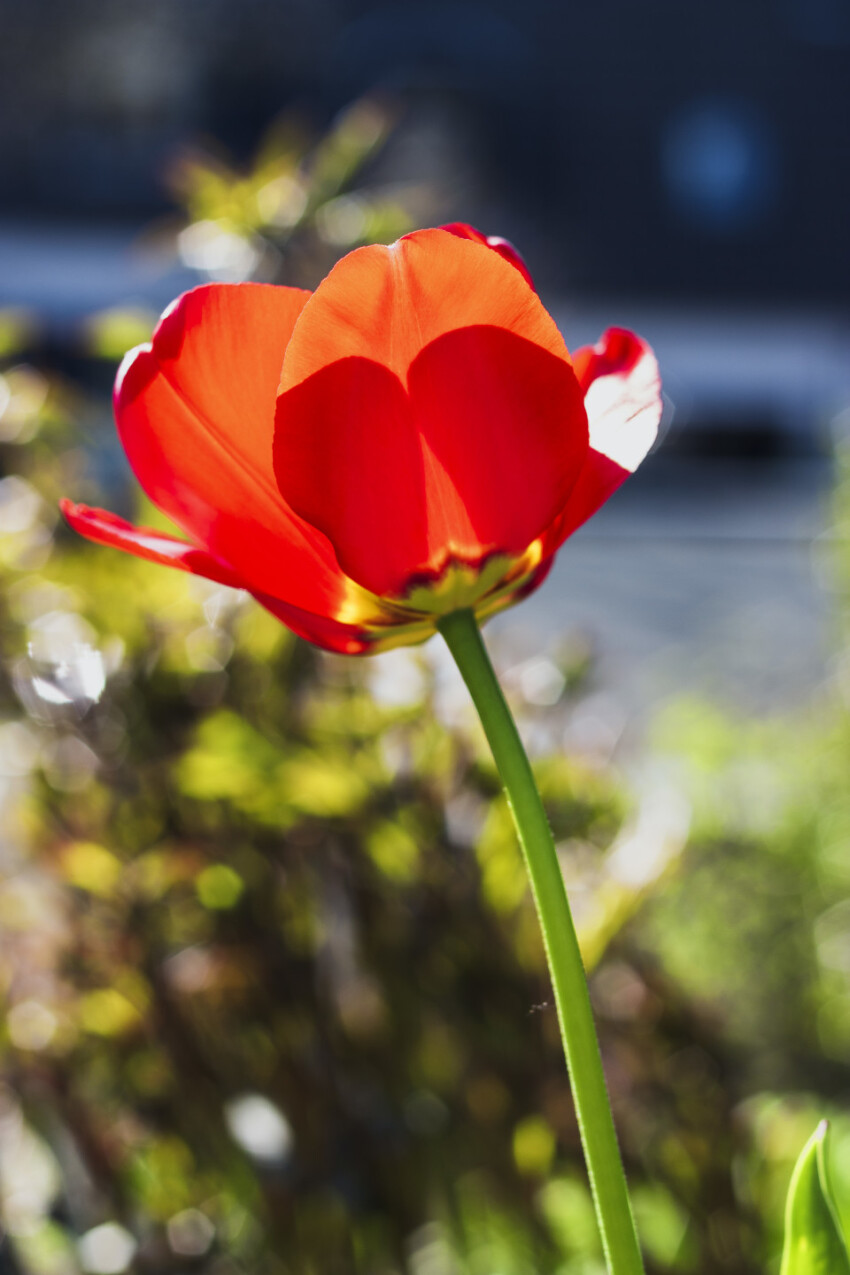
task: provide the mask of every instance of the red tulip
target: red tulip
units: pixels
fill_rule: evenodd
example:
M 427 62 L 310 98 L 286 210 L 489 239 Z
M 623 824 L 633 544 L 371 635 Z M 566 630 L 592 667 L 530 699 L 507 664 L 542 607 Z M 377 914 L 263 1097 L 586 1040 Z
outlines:
M 361 653 L 423 640 L 450 609 L 471 608 L 483 619 L 540 585 L 560 544 L 602 504 L 644 457 L 655 436 L 660 413 L 659 373 L 649 346 L 629 332 L 611 328 L 596 346 L 569 355 L 518 254 L 503 241 L 489 240 L 467 226 L 408 234 L 393 245 L 362 247 L 342 259 L 312 295 L 299 289 L 259 284 L 208 284 L 182 295 L 164 314 L 150 342 L 125 356 L 113 392 L 119 434 L 136 476 L 152 501 L 186 533 L 187 541 L 131 525 L 105 511 L 62 501 L 68 523 L 93 540 L 245 590 L 296 632 L 330 651 Z

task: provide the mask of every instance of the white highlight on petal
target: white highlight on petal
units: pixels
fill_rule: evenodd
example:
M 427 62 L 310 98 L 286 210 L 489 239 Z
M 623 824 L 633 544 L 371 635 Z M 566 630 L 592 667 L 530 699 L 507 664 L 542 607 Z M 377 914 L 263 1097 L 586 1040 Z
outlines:
M 656 439 L 662 408 L 659 371 L 654 356 L 647 351 L 630 371 L 600 376 L 592 382 L 585 395 L 585 405 L 588 417 L 590 446 L 630 472 L 635 472 Z

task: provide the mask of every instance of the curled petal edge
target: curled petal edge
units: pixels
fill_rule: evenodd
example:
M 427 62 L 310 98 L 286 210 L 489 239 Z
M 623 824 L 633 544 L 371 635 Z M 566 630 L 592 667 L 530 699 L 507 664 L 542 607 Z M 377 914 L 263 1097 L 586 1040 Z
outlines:
M 359 654 L 372 648 L 371 634 L 362 628 L 309 612 L 265 594 L 254 592 L 237 573 L 203 549 L 157 530 L 132 524 L 111 512 L 62 499 L 60 509 L 67 523 L 77 532 L 95 543 L 118 549 L 159 565 L 169 566 L 229 587 L 246 590 L 267 610 L 300 636 L 325 649 L 345 654 Z
M 442 225 L 439 228 L 458 237 L 468 239 L 489 247 L 496 252 L 517 269 L 532 289 L 536 291 L 534 282 L 524 258 L 509 240 L 498 236 L 488 236 L 467 223 L 454 222 Z
M 76 531 L 93 542 L 120 549 L 141 558 L 207 578 L 230 587 L 243 588 L 243 583 L 233 570 L 206 551 L 185 541 L 151 528 L 134 525 L 108 511 L 63 499 L 60 503 L 60 509 L 67 523 Z
M 543 538 L 544 557 L 553 554 L 565 540 L 593 515 L 638 467 L 655 442 L 662 413 L 661 383 L 657 362 L 650 346 L 640 337 L 626 329 L 609 328 L 595 345 L 579 348 L 573 354 L 573 366 L 582 389 L 588 418 L 589 448 L 585 462 L 568 501 Z

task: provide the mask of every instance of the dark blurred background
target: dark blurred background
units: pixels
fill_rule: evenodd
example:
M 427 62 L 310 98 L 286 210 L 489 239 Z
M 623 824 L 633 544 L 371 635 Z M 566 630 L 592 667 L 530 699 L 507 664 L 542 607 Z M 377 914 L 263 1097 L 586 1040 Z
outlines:
M 544 589 L 488 627 L 489 642 L 532 753 L 574 906 L 650 1274 L 747 1275 L 778 1271 L 784 1195 L 793 1160 L 821 1115 L 833 1117 L 833 1168 L 846 1223 L 850 1218 L 850 682 L 846 652 L 850 609 L 850 261 L 850 9 L 845 0 L 777 0 L 753 4 L 353 3 L 331 0 L 0 0 L 0 997 L 0 1275 L 601 1275 L 602 1267 L 536 926 L 513 832 L 479 734 L 439 642 L 365 661 L 321 656 L 236 593 L 81 542 L 60 525 L 56 500 L 65 494 L 152 522 L 115 439 L 108 394 L 118 361 L 178 292 L 206 279 L 260 279 L 314 286 L 344 251 L 456 218 L 515 240 L 572 348 L 614 324 L 632 325 L 656 347 L 667 396 L 661 443 L 633 480 L 566 546 Z
M 850 282 L 846 237 L 850 145 L 847 104 L 850 16 L 843 0 L 767 0 L 688 7 L 668 0 L 646 5 L 613 2 L 576 6 L 537 2 L 368 4 L 330 0 L 111 0 L 29 0 L 25 6 L 5 2 L 0 59 L 0 208 L 5 216 L 139 222 L 167 208 L 162 176 L 177 146 L 208 136 L 246 160 L 273 116 L 296 105 L 321 127 L 350 101 L 366 92 L 390 93 L 403 103 L 404 121 L 382 165 L 394 178 L 437 181 L 450 208 L 492 221 L 520 240 L 547 287 L 661 299 L 842 305 Z

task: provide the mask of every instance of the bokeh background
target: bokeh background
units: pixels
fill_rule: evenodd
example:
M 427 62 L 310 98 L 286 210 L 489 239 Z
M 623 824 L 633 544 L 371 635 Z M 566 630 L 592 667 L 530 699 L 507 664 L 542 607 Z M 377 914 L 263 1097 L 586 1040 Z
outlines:
M 55 513 L 63 493 L 152 521 L 113 436 L 108 393 L 118 360 L 176 293 L 205 279 L 264 279 L 313 286 L 344 251 L 455 218 L 515 241 L 572 347 L 615 323 L 636 327 L 657 349 L 667 396 L 662 444 L 640 472 L 566 548 L 544 589 L 487 631 L 534 756 L 579 922 L 618 1123 L 650 1270 L 744 1275 L 778 1270 L 782 1201 L 793 1159 L 821 1114 L 833 1117 L 833 1172 L 850 1221 L 850 721 L 847 709 L 848 538 L 850 13 L 844 0 L 763 0 L 755 4 L 347 3 L 342 0 L 0 0 L 0 993 L 0 1270 L 5 1275 L 257 1275 L 598 1275 L 602 1270 L 539 942 L 512 833 L 479 734 L 439 644 L 362 661 L 322 657 L 237 594 L 74 541 Z

